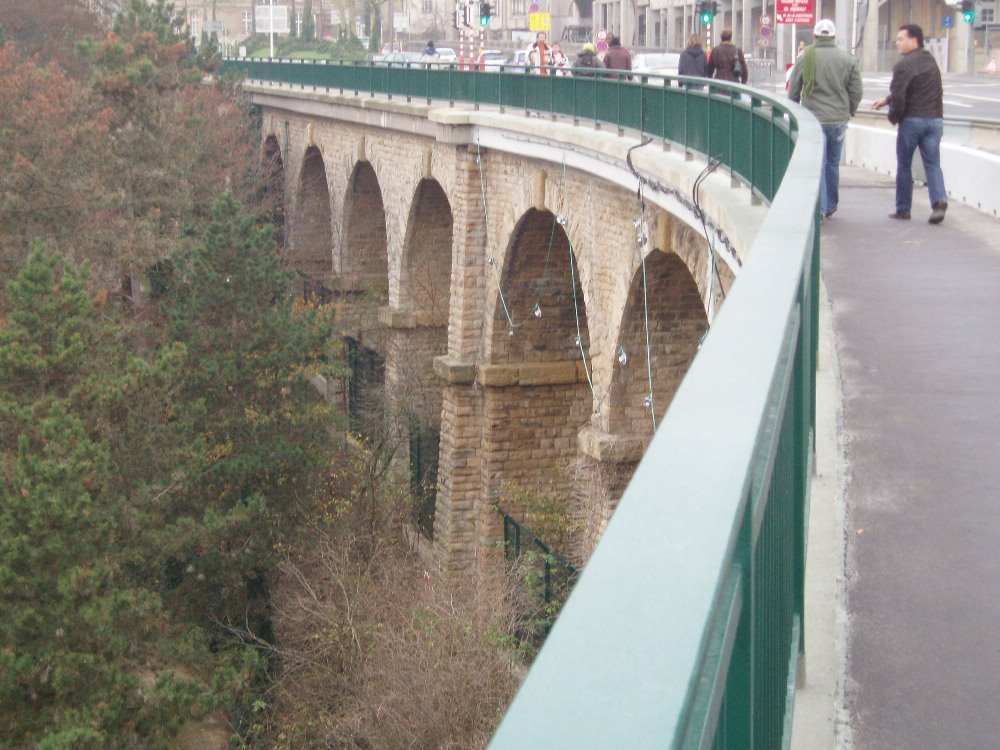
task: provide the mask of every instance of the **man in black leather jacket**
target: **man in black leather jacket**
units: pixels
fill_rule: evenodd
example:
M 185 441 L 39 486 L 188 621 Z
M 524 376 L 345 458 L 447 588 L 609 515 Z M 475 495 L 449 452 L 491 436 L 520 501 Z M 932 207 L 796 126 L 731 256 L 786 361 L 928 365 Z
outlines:
M 889 96 L 875 101 L 871 108 L 878 110 L 888 105 L 888 120 L 898 126 L 897 140 L 896 211 L 888 216 L 894 219 L 910 220 L 911 216 L 913 185 L 911 166 L 915 150 L 919 148 L 925 171 L 932 210 L 929 223 L 938 224 L 943 221 L 947 207 L 947 196 L 940 161 L 940 144 L 943 132 L 943 90 L 940 71 L 934 58 L 923 46 L 922 28 L 914 24 L 906 24 L 899 28 L 895 43 L 902 56 L 894 66 Z

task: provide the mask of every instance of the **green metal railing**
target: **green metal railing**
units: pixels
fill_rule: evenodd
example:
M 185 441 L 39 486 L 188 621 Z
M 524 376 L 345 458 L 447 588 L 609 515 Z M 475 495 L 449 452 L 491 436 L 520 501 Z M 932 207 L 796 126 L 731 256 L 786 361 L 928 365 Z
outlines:
M 504 560 L 510 565 L 516 563 L 526 551 L 539 553 L 541 573 L 541 598 L 547 604 L 553 602 L 558 592 L 571 589 L 579 574 L 578 569 L 562 556 L 556 553 L 530 529 L 519 522 L 504 510 L 497 508 L 503 519 Z
M 454 66 L 427 67 L 393 64 L 227 59 L 218 72 L 242 71 L 248 78 L 303 90 L 405 99 L 502 107 L 510 110 L 539 111 L 631 129 L 719 158 L 766 200 L 773 199 L 792 149 L 794 121 L 789 119 L 786 108 L 760 92 L 729 84 L 693 79 L 666 79 L 654 76 L 599 78 L 588 76 L 544 76 L 519 73 L 462 71 Z M 685 86 L 659 84 L 683 81 Z
M 646 85 L 638 81 L 327 64 L 230 61 L 254 78 L 289 86 L 440 101 L 442 106 L 466 103 L 548 112 L 635 130 L 709 156 L 717 156 L 771 205 L 738 277 L 602 537 L 490 745 L 494 750 L 530 748 L 778 748 L 788 746 L 796 664 L 803 646 L 802 623 L 806 520 L 812 452 L 818 309 L 819 240 L 817 203 L 823 138 L 814 118 L 796 105 L 735 85 L 685 79 L 687 87 Z

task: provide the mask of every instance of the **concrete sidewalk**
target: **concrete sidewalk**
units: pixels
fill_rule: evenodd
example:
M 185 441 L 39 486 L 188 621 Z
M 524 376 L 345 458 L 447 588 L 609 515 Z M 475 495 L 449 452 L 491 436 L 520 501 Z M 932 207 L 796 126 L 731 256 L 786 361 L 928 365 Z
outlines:
M 822 321 L 816 479 L 812 497 L 806 603 L 806 658 L 797 697 L 793 745 L 798 750 L 841 748 L 1000 749 L 1000 460 L 1000 221 L 954 201 L 942 226 L 926 224 L 930 211 L 925 188 L 915 188 L 912 222 L 887 219 L 894 206 L 892 181 L 864 170 L 844 168 L 839 211 L 823 225 L 822 272 L 829 298 Z

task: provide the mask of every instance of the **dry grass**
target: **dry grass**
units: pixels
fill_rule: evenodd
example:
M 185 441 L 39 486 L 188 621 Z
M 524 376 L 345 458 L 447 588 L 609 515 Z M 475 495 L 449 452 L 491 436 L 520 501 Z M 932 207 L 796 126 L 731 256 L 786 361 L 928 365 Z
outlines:
M 400 539 L 381 543 L 361 554 L 341 537 L 318 535 L 310 553 L 283 565 L 275 591 L 275 626 L 281 672 L 268 695 L 267 728 L 258 746 L 281 748 L 484 748 L 517 687 L 519 669 L 512 663 L 511 636 L 517 625 L 509 583 L 500 570 L 494 575 L 441 580 L 429 575 Z

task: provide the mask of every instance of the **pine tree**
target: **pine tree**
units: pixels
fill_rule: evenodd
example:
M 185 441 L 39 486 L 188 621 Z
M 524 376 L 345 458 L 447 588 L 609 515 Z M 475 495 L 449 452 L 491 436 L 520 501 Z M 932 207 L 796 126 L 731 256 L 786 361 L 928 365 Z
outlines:
M 204 713 L 226 699 L 225 687 L 238 683 L 241 671 L 230 668 L 231 655 L 209 655 L 196 629 L 169 619 L 160 599 L 158 582 L 135 575 L 143 536 L 133 530 L 151 520 L 119 493 L 115 474 L 145 469 L 124 465 L 104 438 L 113 419 L 95 419 L 93 394 L 123 392 L 118 365 L 126 356 L 97 324 L 97 315 L 86 289 L 86 271 L 35 250 L 9 289 L 13 307 L 0 333 L 0 492 L 0 702 L 0 735 L 10 747 L 97 748 L 134 745 L 138 741 L 172 736 L 183 719 Z
M 330 321 L 313 310 L 297 308 L 289 287 L 290 273 L 282 269 L 269 230 L 261 229 L 229 194 L 215 203 L 212 219 L 196 247 L 173 258 L 173 274 L 163 304 L 174 340 L 184 345 L 189 361 L 177 386 L 176 410 L 198 412 L 205 426 L 197 438 L 204 443 L 206 467 L 185 493 L 171 493 L 163 500 L 171 507 L 172 527 L 166 527 L 161 549 L 169 550 L 176 565 L 197 570 L 203 579 L 178 581 L 177 599 L 224 622 L 267 603 L 253 600 L 264 586 L 271 547 L 280 537 L 282 520 L 295 513 L 295 503 L 303 496 L 328 438 L 330 413 L 307 379 L 321 368 L 331 330 Z
M 301 38 L 305 41 L 314 41 L 316 37 L 316 29 L 315 18 L 313 14 L 313 7 L 312 0 L 305 0 L 303 12 L 303 21 Z

